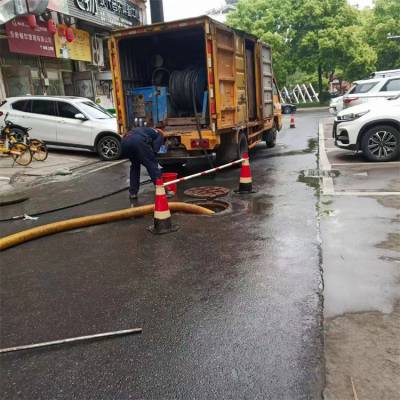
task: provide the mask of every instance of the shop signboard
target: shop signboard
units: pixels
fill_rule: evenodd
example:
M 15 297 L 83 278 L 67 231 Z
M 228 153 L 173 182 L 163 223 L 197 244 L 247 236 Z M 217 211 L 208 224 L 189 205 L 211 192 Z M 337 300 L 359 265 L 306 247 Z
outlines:
M 6 31 L 8 42 L 10 52 L 32 55 L 50 57 L 55 57 L 55 49 L 53 35 L 48 31 L 46 22 L 38 21 L 36 27 L 32 29 L 28 24 L 25 18 L 17 18 L 11 21 L 6 24 Z
M 75 28 L 71 28 L 73 31 L 74 38 L 72 42 L 67 42 L 65 35 L 66 26 L 61 24 L 57 26 L 57 31 L 54 37 L 57 58 L 64 58 L 73 60 L 77 60 L 90 62 L 92 61 L 90 39 L 90 35 L 88 32 Z
M 140 8 L 131 1 L 129 0 L 68 0 L 69 15 L 107 28 L 126 27 L 134 26 L 140 24 L 141 17 L 140 14 Z
M 50 10 L 56 11 L 68 15 L 69 10 L 68 3 L 66 0 L 49 0 L 47 8 Z

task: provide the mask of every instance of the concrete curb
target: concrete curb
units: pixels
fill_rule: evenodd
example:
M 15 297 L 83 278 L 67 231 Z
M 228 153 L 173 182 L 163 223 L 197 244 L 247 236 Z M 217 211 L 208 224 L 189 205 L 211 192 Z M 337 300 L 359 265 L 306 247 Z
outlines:
M 325 140 L 323 122 L 319 121 L 319 125 L 319 167 L 320 171 L 327 172 L 331 172 L 331 165 L 328 159 L 325 148 Z M 328 176 L 322 176 L 322 182 L 321 195 L 334 195 L 335 193 L 333 181 L 333 178 Z
M 329 107 L 327 106 L 322 106 L 320 107 L 301 108 L 297 108 L 297 112 L 320 111 L 325 111 L 329 110 Z

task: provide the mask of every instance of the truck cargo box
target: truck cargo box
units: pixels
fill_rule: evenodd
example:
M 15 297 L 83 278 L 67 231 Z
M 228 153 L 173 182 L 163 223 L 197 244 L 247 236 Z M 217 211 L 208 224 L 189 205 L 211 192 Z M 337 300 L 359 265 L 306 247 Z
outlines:
M 190 19 L 130 28 L 113 32 L 109 43 L 115 100 L 119 130 L 122 135 L 135 125 L 144 124 L 164 129 L 168 136 L 168 152 L 163 158 L 182 160 L 216 151 L 222 161 L 236 159 L 245 149 L 253 147 L 263 139 L 271 144 L 281 126 L 279 97 L 273 78 L 271 48 L 250 34 L 232 29 L 207 17 Z

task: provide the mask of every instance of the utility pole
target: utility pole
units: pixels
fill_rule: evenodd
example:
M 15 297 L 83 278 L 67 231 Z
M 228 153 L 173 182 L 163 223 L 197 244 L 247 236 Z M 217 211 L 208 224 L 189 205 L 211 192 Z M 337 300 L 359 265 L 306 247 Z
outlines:
M 154 23 L 164 22 L 163 2 L 162 0 L 150 0 L 151 21 L 151 22 Z

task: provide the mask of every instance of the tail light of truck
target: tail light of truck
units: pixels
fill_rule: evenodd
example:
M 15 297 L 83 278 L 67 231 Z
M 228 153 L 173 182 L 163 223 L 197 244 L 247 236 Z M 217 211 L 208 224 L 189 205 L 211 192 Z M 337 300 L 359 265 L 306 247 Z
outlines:
M 216 101 L 212 100 L 210 102 L 210 111 L 211 115 L 215 115 L 216 113 L 216 107 L 215 102 Z
M 207 139 L 193 139 L 195 140 L 191 140 L 191 146 L 193 149 L 198 148 L 206 149 L 209 148 L 209 140 Z
M 352 98 L 347 98 L 343 99 L 344 104 L 352 104 L 350 103 L 356 100 L 358 100 L 358 97 L 350 97 Z

